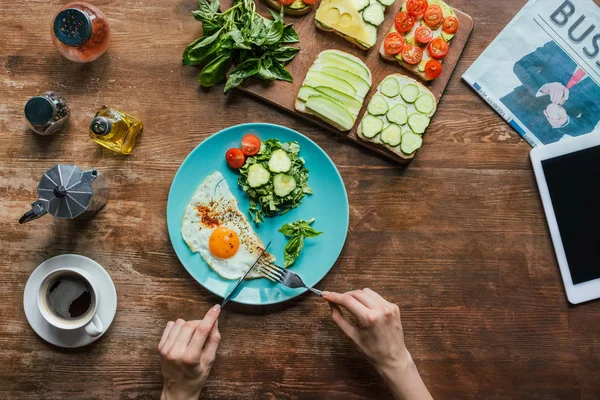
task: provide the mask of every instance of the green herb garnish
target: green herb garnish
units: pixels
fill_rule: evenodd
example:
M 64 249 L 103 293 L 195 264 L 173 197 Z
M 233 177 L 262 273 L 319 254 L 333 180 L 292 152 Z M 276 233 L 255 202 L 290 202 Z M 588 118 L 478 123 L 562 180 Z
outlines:
M 300 148 L 297 142 L 292 142 L 282 143 L 277 139 L 269 139 L 261 142 L 260 151 L 255 156 L 249 157 L 244 165 L 240 170 L 241 175 L 238 180 L 238 184 L 248 196 L 250 201 L 250 206 L 249 213 L 255 223 L 264 222 L 264 217 L 271 217 L 284 214 L 300 205 L 305 195 L 312 194 L 312 190 L 308 185 L 309 170 L 305 167 L 305 162 L 303 158 L 299 156 Z M 275 174 L 271 172 L 269 180 L 266 184 L 258 187 L 251 187 L 248 182 L 248 170 L 251 165 L 256 164 L 260 164 L 266 169 L 270 169 L 268 164 L 274 151 L 280 149 L 285 150 L 291 161 L 291 168 L 284 173 L 294 178 L 295 182 L 295 187 L 290 193 L 282 197 L 275 194 L 273 181 Z
M 279 14 L 270 10 L 273 20 L 267 19 L 256 13 L 254 0 L 235 0 L 231 8 L 223 12 L 219 12 L 220 0 L 198 0 L 199 9 L 193 12 L 194 18 L 202 23 L 203 35 L 186 47 L 182 59 L 184 65 L 202 65 L 203 67 L 199 75 L 199 81 L 202 86 L 210 87 L 224 80 L 231 67 L 235 65 L 228 78 L 224 89 L 225 93 L 238 86 L 246 79 L 252 76 L 256 76 L 264 80 L 282 80 L 292 82 L 293 78 L 285 68 L 285 64 L 292 60 L 300 49 L 296 47 L 283 45 L 300 42 L 298 36 L 291 24 L 285 25 L 283 17 L 283 5 Z
M 282 226 L 282 227 L 279 231 L 290 239 L 284 248 L 284 267 L 286 268 L 292 265 L 299 256 L 304 246 L 304 238 L 313 238 L 322 234 L 322 232 L 317 231 L 310 226 L 314 221 L 314 218 L 307 221 L 305 220 L 299 220 L 293 223 L 288 223 Z

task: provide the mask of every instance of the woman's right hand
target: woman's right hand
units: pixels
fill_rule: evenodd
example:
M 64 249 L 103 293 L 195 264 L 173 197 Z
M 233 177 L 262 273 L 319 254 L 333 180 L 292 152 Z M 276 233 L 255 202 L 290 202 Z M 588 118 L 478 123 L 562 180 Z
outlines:
M 332 292 L 323 292 L 321 296 L 330 303 L 333 321 L 355 345 L 385 380 L 396 399 L 432 399 L 430 395 L 422 381 L 410 354 L 405 345 L 400 313 L 398 306 L 387 301 L 373 290 L 367 289 L 348 292 L 343 294 Z M 344 316 L 342 308 L 346 309 L 357 321 L 353 322 Z

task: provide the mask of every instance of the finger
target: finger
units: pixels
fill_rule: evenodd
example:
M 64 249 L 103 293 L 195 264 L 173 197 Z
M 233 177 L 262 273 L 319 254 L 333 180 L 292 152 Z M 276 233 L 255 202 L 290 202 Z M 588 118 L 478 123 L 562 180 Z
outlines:
M 344 334 L 352 340 L 356 340 L 358 336 L 358 332 L 357 327 L 348 320 L 343 314 L 342 310 L 339 305 L 333 303 L 329 303 L 332 313 L 332 319 L 335 324 L 341 329 Z
M 558 94 L 556 90 L 553 90 L 551 93 L 551 102 L 555 104 L 558 102 Z
M 221 337 L 220 333 L 218 329 L 218 319 L 213 326 L 207 339 L 206 344 L 202 352 L 201 362 L 210 367 L 213 363 L 216 358 L 216 354 L 219 344 Z
M 168 337 L 171 330 L 175 324 L 173 321 L 169 321 L 166 326 L 164 330 L 160 341 L 158 347 L 159 351 L 161 350 L 167 340 Z
M 184 353 L 194 334 L 197 328 L 202 322 L 197 320 L 195 321 L 187 321 L 181 328 L 170 350 L 170 351 L 180 355 Z
M 382 303 L 376 298 L 367 293 L 363 290 L 354 291 L 347 293 L 353 297 L 366 307 L 370 309 L 376 309 L 381 307 Z
M 177 320 L 172 328 L 166 341 L 161 351 L 162 354 L 166 354 L 169 352 L 173 345 L 179 332 L 185 323 L 186 322 L 182 319 L 177 319 Z
M 365 288 L 363 291 L 373 297 L 384 303 L 389 303 L 388 301 L 379 294 L 373 290 L 369 288 Z
M 196 328 L 190 341 L 188 347 L 190 351 L 196 354 L 200 355 L 209 335 L 215 324 L 220 313 L 220 305 L 215 305 L 208 311 L 201 322 Z
M 361 322 L 364 322 L 366 314 L 370 311 L 361 303 L 353 297 L 347 294 L 341 294 L 334 292 L 327 292 L 327 294 L 322 296 L 327 300 L 336 304 L 344 307 Z

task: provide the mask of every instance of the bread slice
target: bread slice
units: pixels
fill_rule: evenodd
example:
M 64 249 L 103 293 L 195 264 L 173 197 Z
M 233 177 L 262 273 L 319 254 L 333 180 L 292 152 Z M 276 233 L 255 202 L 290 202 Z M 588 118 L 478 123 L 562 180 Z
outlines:
M 284 14 L 286 15 L 299 16 L 304 15 L 310 12 L 314 8 L 314 4 L 310 5 L 305 4 L 306 7 L 300 9 L 292 8 L 284 5 Z M 282 4 L 275 0 L 265 0 L 266 3 L 273 9 L 279 12 Z
M 367 138 L 362 131 L 362 119 L 369 113 L 365 110 L 357 129 L 357 135 L 362 141 L 372 143 L 380 146 L 406 160 L 414 158 L 416 151 L 410 154 L 406 154 L 401 150 L 400 145 L 392 147 L 382 142 L 379 134 L 372 138 Z M 419 89 L 419 95 L 428 94 L 434 97 L 432 92 L 420 82 L 414 79 L 404 75 L 398 73 L 392 74 L 383 79 L 377 89 L 376 94 L 379 94 L 381 85 L 384 81 L 390 77 L 396 78 L 401 86 L 401 87 L 407 84 L 415 84 Z M 408 103 L 404 102 L 409 109 L 409 115 L 411 114 L 411 110 L 415 113 L 414 103 Z M 427 115 L 431 118 L 435 114 L 437 107 L 436 103 L 433 110 Z M 401 128 L 407 126 L 407 124 L 401 126 Z

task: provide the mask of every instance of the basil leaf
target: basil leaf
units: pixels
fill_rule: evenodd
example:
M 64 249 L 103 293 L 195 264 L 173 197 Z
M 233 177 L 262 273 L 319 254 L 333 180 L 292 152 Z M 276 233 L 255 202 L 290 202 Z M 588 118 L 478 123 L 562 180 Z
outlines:
M 288 237 L 292 237 L 298 234 L 299 230 L 291 223 L 287 223 L 282 226 L 279 230 L 279 232 L 283 233 L 284 235 Z
M 200 38 L 186 47 L 182 59 L 184 65 L 197 65 L 207 61 L 208 57 L 210 56 L 218 49 L 220 36 L 222 31 L 220 30 L 209 36 L 205 36 Z
M 200 73 L 199 77 L 199 81 L 201 85 L 205 87 L 209 87 L 213 86 L 221 81 L 225 78 L 227 72 L 231 66 L 231 52 L 225 51 L 217 55 L 218 56 L 205 66 Z
M 284 267 L 286 268 L 292 265 L 296 260 L 300 254 L 303 248 L 304 244 L 304 240 L 302 236 L 295 236 L 284 246 Z
M 271 52 L 271 55 L 276 59 L 281 62 L 288 62 L 290 61 L 296 56 L 300 49 L 296 47 L 285 46 L 277 49 Z
M 316 231 L 315 229 L 309 226 L 305 227 L 304 227 L 302 231 L 303 236 L 307 238 L 313 238 L 318 236 L 322 234 L 323 232 Z
M 220 0 L 211 0 L 210 3 L 210 7 L 213 12 L 218 13 L 220 8 Z
M 284 44 L 296 43 L 300 41 L 297 33 L 293 28 L 293 24 L 289 24 L 284 27 L 283 36 L 282 34 L 281 42 Z
M 253 58 L 255 59 L 249 59 L 237 65 L 234 69 L 229 75 L 224 91 L 226 93 L 230 90 L 240 85 L 243 80 L 258 73 L 259 65 L 259 59 Z
M 281 62 L 277 60 L 270 57 L 262 57 L 260 65 L 258 75 L 262 78 L 266 80 L 282 80 L 292 82 L 293 80 L 291 75 L 285 68 Z
M 245 36 L 244 35 L 239 29 L 236 29 L 232 31 L 231 30 L 230 35 L 233 40 L 234 44 L 234 48 L 239 49 L 251 50 L 251 46 L 248 43 Z

